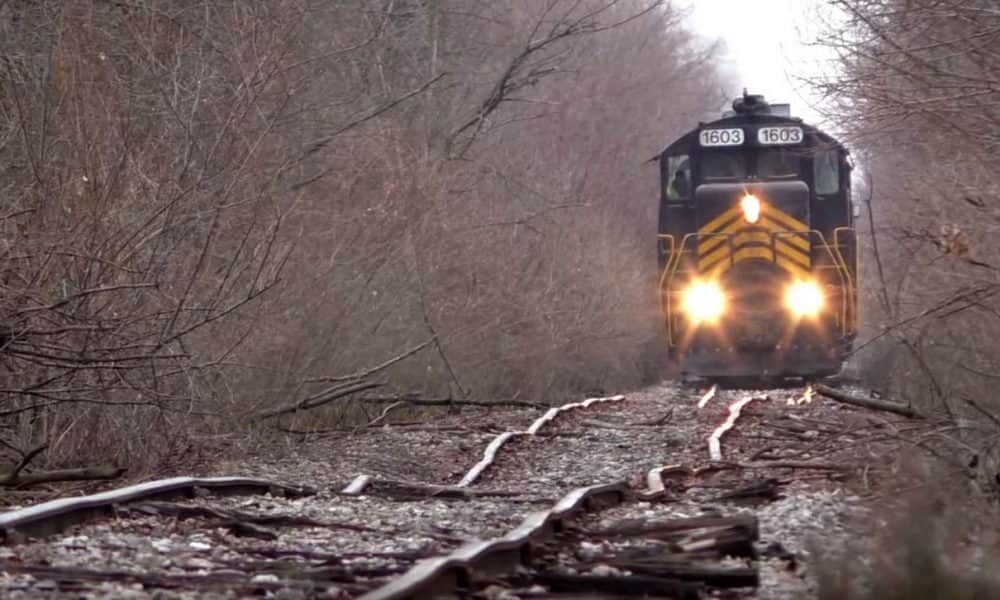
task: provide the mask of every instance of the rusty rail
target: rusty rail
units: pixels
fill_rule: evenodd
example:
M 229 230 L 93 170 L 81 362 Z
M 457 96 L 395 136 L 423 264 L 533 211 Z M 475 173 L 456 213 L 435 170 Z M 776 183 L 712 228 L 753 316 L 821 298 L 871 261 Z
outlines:
M 402 576 L 381 587 L 362 596 L 363 600 L 392 600 L 414 598 L 430 598 L 453 594 L 456 589 L 468 584 L 472 572 L 489 575 L 509 572 L 526 561 L 532 544 L 543 540 L 562 530 L 566 521 L 586 510 L 595 510 L 616 505 L 622 502 L 628 489 L 627 482 L 623 482 L 579 488 L 568 493 L 549 510 L 528 515 L 520 526 L 500 538 L 470 543 L 445 556 L 425 560 L 417 564 Z
M 618 402 L 624 400 L 625 396 L 621 395 L 590 398 L 579 402 L 569 403 L 559 407 L 553 407 L 532 423 L 525 431 L 511 431 L 499 434 L 486 448 L 482 459 L 470 469 L 457 485 L 461 487 L 468 486 L 475 482 L 484 471 L 495 462 L 498 451 L 506 442 L 515 437 L 536 435 L 544 425 L 554 420 L 559 414 L 577 409 L 587 408 L 594 404 L 612 402 Z
M 27 537 L 42 537 L 58 533 L 71 526 L 99 516 L 113 514 L 116 505 L 142 500 L 173 498 L 178 496 L 193 497 L 198 490 L 209 490 L 214 492 L 234 495 L 272 493 L 293 496 L 302 496 L 314 494 L 315 490 L 302 486 L 294 486 L 258 479 L 237 477 L 200 478 L 184 477 L 176 477 L 167 479 L 152 481 L 86 496 L 53 500 L 36 505 L 0 514 L 0 543 L 15 543 Z

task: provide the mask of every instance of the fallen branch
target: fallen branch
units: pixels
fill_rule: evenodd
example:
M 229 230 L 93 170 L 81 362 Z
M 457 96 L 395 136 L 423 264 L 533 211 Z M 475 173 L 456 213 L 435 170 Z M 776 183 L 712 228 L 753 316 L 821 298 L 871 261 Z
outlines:
M 844 392 L 821 384 L 816 384 L 814 389 L 822 395 L 826 397 L 839 402 L 869 409 L 889 412 L 910 418 L 919 419 L 926 418 L 924 415 L 911 407 L 898 403 L 861 397 Z
M 317 408 L 335 400 L 366 390 L 381 386 L 381 383 L 365 381 L 333 387 L 322 393 L 312 396 L 290 405 L 258 414 L 254 419 L 261 420 L 296 412 Z
M 304 383 L 332 382 L 343 382 L 359 380 L 368 377 L 393 365 L 415 354 L 429 345 L 433 341 L 433 337 L 373 367 L 347 375 L 314 378 L 306 379 Z
M 694 563 L 678 562 L 660 557 L 641 560 L 609 560 L 605 563 L 614 568 L 637 575 L 671 579 L 682 581 L 697 582 L 719 588 L 755 587 L 760 583 L 756 567 L 713 566 Z M 591 565 L 585 565 L 578 571 L 583 571 Z
M 169 516 L 181 519 L 196 518 L 217 519 L 226 527 L 246 525 L 284 527 L 314 527 L 346 530 L 367 533 L 379 533 L 379 529 L 351 523 L 322 521 L 305 516 L 289 514 L 257 514 L 210 506 L 157 501 L 149 501 L 139 504 L 121 507 L 119 513 L 131 512 L 136 514 Z
M 708 534 L 713 535 L 724 529 L 740 529 L 750 541 L 756 541 L 759 537 L 758 520 L 752 515 L 741 514 L 731 516 L 706 516 L 662 519 L 650 519 L 640 518 L 623 520 L 603 529 L 585 530 L 583 535 L 590 538 L 606 539 L 613 538 L 659 537 L 668 539 L 686 537 L 692 534 Z
M 42 580 L 55 580 L 65 584 L 80 582 L 119 582 L 140 584 L 147 590 L 189 588 L 196 586 L 200 588 L 224 590 L 229 592 L 260 589 L 276 591 L 287 587 L 287 583 L 262 580 L 247 582 L 246 576 L 213 573 L 209 575 L 189 574 L 157 574 L 135 573 L 123 570 L 93 569 L 71 566 L 55 566 L 32 564 L 21 564 L 11 561 L 3 561 L 0 566 L 4 572 L 28 574 Z
M 465 400 L 457 400 L 449 397 L 445 398 L 428 399 L 412 395 L 386 395 L 384 396 L 364 396 L 357 400 L 364 402 L 401 402 L 416 406 L 471 406 L 492 408 L 501 406 L 540 409 L 548 408 L 546 404 L 517 400 L 495 400 L 487 401 Z
M 726 462 L 721 464 L 740 469 L 775 469 L 780 468 L 791 469 L 816 470 L 847 471 L 851 470 L 855 467 L 830 463 L 822 463 L 802 461 L 774 460 L 765 462 L 751 463 Z
M 975 402 L 972 398 L 964 398 L 964 401 L 968 404 L 978 412 L 987 418 L 991 421 L 996 425 L 1000 426 L 1000 419 L 993 413 L 988 411 Z
M 638 427 L 655 427 L 663 425 L 672 419 L 674 410 L 670 409 L 662 416 L 656 419 L 641 421 L 630 423 L 630 425 Z
M 756 481 L 747 485 L 742 486 L 734 490 L 721 494 L 713 499 L 713 501 L 731 501 L 739 503 L 752 503 L 770 501 L 780 499 L 781 481 L 771 478 L 760 481 Z
M 634 575 L 605 576 L 568 574 L 547 572 L 538 574 L 533 579 L 556 593 L 569 593 L 592 594 L 596 592 L 616 596 L 659 596 L 671 598 L 698 598 L 698 584 L 668 578 Z
M 23 474 L 16 472 L 0 475 L 0 487 L 25 487 L 39 484 L 69 481 L 88 481 L 116 479 L 125 473 L 126 468 L 108 466 L 100 467 L 57 470 Z
M 390 404 L 383 409 L 379 416 L 369 422 L 365 427 L 373 427 L 385 420 L 391 411 L 403 405 L 403 402 L 398 401 Z
M 35 448 L 26 453 L 18 464 L 10 474 L 10 477 L 17 478 L 21 471 L 39 454 L 43 451 L 48 448 L 48 444 L 46 443 Z
M 234 552 L 241 554 L 251 554 L 273 559 L 301 558 L 306 560 L 327 562 L 329 564 L 337 564 L 342 562 L 346 559 L 354 559 L 361 558 L 373 560 L 380 559 L 407 561 L 414 561 L 435 556 L 438 554 L 431 549 L 416 549 L 408 551 L 388 552 L 326 552 L 301 548 L 287 548 L 271 546 L 246 545 L 232 548 Z

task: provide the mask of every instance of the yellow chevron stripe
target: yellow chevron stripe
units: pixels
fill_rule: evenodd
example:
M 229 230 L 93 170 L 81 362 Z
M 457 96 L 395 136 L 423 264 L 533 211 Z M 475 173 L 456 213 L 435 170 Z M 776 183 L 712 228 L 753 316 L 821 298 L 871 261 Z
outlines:
M 713 232 L 724 224 L 736 217 L 742 217 L 742 210 L 738 204 L 737 204 L 724 211 L 710 222 L 699 228 L 698 233 L 709 233 Z
M 761 202 L 761 215 L 765 218 L 769 218 L 775 222 L 783 225 L 783 229 L 802 232 L 808 230 L 807 224 L 776 208 L 772 205 L 766 202 Z M 735 204 L 697 230 L 702 234 L 715 232 L 734 219 L 742 216 L 742 210 L 739 204 Z
M 738 262 L 749 259 L 756 258 L 771 260 L 772 256 L 771 248 L 767 247 L 751 246 L 737 249 L 734 256 L 734 261 Z
M 810 276 L 810 272 L 802 268 L 797 264 L 779 255 L 776 259 L 776 264 L 782 269 L 799 279 L 807 280 Z M 711 267 L 701 270 L 702 274 L 710 278 L 717 278 L 727 271 L 731 268 L 730 261 L 722 261 Z M 752 258 L 750 255 L 739 259 L 743 260 L 747 258 Z M 757 248 L 756 250 L 762 250 L 768 252 L 764 249 Z
M 743 231 L 757 231 L 765 228 L 747 224 L 742 218 L 728 225 L 720 231 L 714 232 L 706 239 L 700 242 L 698 248 L 700 253 L 705 253 L 710 252 L 717 246 L 723 243 L 733 234 Z
M 733 258 L 734 262 L 739 262 L 752 259 L 761 259 L 771 261 L 772 255 L 770 247 L 750 246 L 737 249 L 734 254 Z M 714 265 L 707 265 L 703 266 L 701 261 L 699 264 L 699 271 L 703 273 L 708 273 L 713 276 L 717 276 L 731 268 L 730 260 L 722 260 L 716 261 Z
M 778 266 L 793 274 L 796 278 L 803 280 L 809 279 L 810 272 L 780 255 L 775 259 Z
M 772 256 L 770 247 L 752 246 L 745 246 L 743 247 L 737 247 L 732 254 L 732 261 L 729 260 L 730 256 L 729 248 L 725 247 L 721 248 L 709 255 L 699 260 L 698 267 L 700 271 L 709 270 L 722 260 L 727 263 L 740 261 L 749 258 L 761 258 L 771 262 Z
M 699 259 L 698 264 L 699 271 L 702 271 L 708 268 L 722 258 L 728 258 L 730 253 L 728 245 L 717 249 L 717 250 Z
M 717 232 L 698 244 L 698 251 L 700 255 L 710 253 L 719 246 L 725 243 L 728 238 L 727 235 L 738 234 L 742 231 L 757 231 L 764 230 L 765 239 L 761 240 L 765 243 L 771 242 L 766 232 L 788 235 L 776 235 L 776 239 L 797 247 L 802 251 L 808 253 L 810 249 L 810 242 L 797 233 L 788 231 L 782 228 L 776 222 L 766 219 L 761 219 L 757 224 L 751 225 L 740 222 L 733 223 L 721 231 Z
M 808 278 L 811 261 L 810 253 L 811 247 L 810 240 L 802 236 L 808 236 L 808 225 L 763 201 L 761 219 L 756 224 L 749 224 L 744 221 L 741 207 L 737 204 L 726 210 L 698 230 L 699 234 L 705 236 L 705 241 L 699 241 L 697 249 L 699 271 L 718 275 L 730 268 L 731 264 L 749 259 L 757 258 L 775 262 L 779 267 L 797 277 Z M 775 241 L 774 252 L 770 246 L 772 233 Z M 767 244 L 767 247 L 758 245 L 747 246 L 748 243 Z M 730 239 L 734 248 L 730 257 Z
M 750 224 L 745 222 L 742 217 L 742 213 L 740 213 L 740 219 L 715 232 L 704 241 L 699 244 L 699 251 L 710 252 L 712 247 L 727 240 L 727 236 L 745 230 L 752 231 L 774 229 L 764 226 L 759 222 L 756 224 Z M 705 235 L 707 233 L 699 229 L 699 234 Z
M 778 238 L 775 248 L 776 255 L 775 262 L 783 261 L 795 265 L 800 271 L 809 269 L 811 264 L 811 257 Z M 770 246 L 763 247 L 759 246 L 744 246 L 749 242 L 760 241 L 753 239 L 743 239 L 734 244 L 736 247 L 732 262 L 738 262 L 746 258 L 762 258 L 768 260 L 773 260 Z M 700 271 L 710 270 L 722 260 L 729 264 L 730 249 L 728 245 L 719 248 L 699 258 L 698 267 Z M 749 254 L 745 251 L 756 248 L 757 252 Z M 734 240 L 741 236 L 737 235 Z
M 708 242 L 699 244 L 698 250 L 702 261 L 708 256 L 722 252 L 728 252 L 729 244 L 723 243 L 728 239 L 732 239 L 732 247 L 736 248 L 744 244 L 752 242 L 756 242 L 770 245 L 770 237 L 766 231 L 748 230 L 737 232 L 729 238 L 721 237 L 713 238 Z
M 762 217 L 759 222 L 764 223 L 769 230 L 777 234 L 776 239 L 797 247 L 805 252 L 809 252 L 811 248 L 809 240 L 804 238 L 800 232 L 804 230 L 789 231 L 771 219 Z
M 794 231 L 806 231 L 810 228 L 804 223 L 794 218 L 788 214 L 782 211 L 777 209 L 770 205 L 762 202 L 761 205 L 761 212 L 763 217 L 771 219 L 785 226 L 782 228 Z
M 777 254 L 798 263 L 802 268 L 809 269 L 811 264 L 811 259 L 810 255 L 799 251 L 793 247 L 782 243 L 779 239 L 779 243 L 776 244 Z

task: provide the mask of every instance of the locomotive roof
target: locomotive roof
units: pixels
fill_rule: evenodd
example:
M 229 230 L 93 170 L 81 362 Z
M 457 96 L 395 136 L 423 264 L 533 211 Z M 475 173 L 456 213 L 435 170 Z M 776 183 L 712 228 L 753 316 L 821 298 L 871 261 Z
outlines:
M 676 146 L 689 147 L 698 145 L 698 136 L 703 129 L 769 124 L 787 124 L 802 127 L 806 140 L 815 140 L 824 145 L 832 145 L 840 149 L 844 149 L 843 145 L 836 139 L 817 128 L 787 114 L 787 105 L 768 105 L 761 96 L 748 96 L 744 91 L 744 96 L 733 101 L 733 111 L 727 111 L 721 118 L 706 122 L 699 122 L 697 127 L 689 131 L 668 145 L 657 157 L 661 156 Z M 815 144 L 808 142 L 804 145 L 811 146 Z

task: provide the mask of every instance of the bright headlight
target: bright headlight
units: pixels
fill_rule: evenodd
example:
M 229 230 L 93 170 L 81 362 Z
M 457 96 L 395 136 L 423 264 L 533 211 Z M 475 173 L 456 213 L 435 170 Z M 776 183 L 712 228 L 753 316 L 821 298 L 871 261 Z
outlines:
M 759 199 L 752 194 L 746 194 L 741 200 L 740 204 L 745 218 L 748 223 L 753 224 L 759 220 L 761 209 L 761 204 Z
M 790 286 L 786 291 L 785 300 L 786 307 L 797 317 L 815 317 L 822 310 L 824 303 L 824 298 L 823 293 L 818 284 L 812 281 L 797 281 Z
M 683 295 L 683 308 L 690 320 L 696 323 L 706 322 L 711 323 L 717 321 L 725 309 L 725 297 L 722 290 L 716 282 L 694 281 L 685 291 Z

